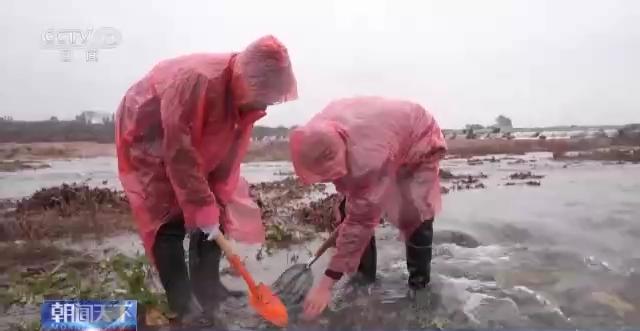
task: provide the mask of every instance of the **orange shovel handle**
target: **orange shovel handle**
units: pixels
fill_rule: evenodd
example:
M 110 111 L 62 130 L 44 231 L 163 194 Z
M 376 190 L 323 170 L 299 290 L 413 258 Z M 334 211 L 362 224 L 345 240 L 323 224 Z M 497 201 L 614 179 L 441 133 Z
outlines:
M 288 316 L 287 309 L 277 296 L 274 296 L 270 289 L 262 284 L 258 286 L 253 279 L 238 256 L 233 251 L 230 245 L 221 233 L 215 240 L 227 257 L 230 264 L 243 278 L 249 289 L 249 303 L 256 311 L 260 315 L 267 320 L 276 325 L 282 327 L 286 326 L 288 322 Z
M 249 289 L 253 294 L 257 293 L 257 286 L 254 280 L 247 270 L 244 265 L 240 259 L 237 255 L 226 255 L 229 261 L 231 266 L 239 273 L 248 285 Z
M 257 290 L 257 286 L 255 282 L 249 273 L 240 259 L 233 251 L 230 245 L 221 233 L 215 239 L 216 242 L 220 247 L 227 257 L 230 264 L 243 278 L 247 284 L 251 292 L 255 294 Z

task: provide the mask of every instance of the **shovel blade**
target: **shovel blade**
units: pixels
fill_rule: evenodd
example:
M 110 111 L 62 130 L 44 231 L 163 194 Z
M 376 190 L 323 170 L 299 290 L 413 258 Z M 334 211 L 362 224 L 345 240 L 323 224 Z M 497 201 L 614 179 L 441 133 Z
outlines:
M 258 314 L 268 321 L 279 327 L 285 327 L 288 323 L 288 315 L 286 307 L 278 297 L 271 291 L 269 287 L 261 283 L 253 289 L 255 290 L 249 292 L 249 302 Z
M 283 302 L 289 309 L 296 307 L 302 303 L 307 293 L 311 288 L 313 284 L 313 272 L 304 264 L 297 264 L 290 267 L 273 283 L 271 287 L 273 291 Z

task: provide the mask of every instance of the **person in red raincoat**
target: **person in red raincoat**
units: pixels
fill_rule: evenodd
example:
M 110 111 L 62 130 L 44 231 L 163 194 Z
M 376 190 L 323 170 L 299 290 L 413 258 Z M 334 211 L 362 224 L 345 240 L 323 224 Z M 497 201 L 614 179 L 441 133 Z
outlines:
M 345 204 L 340 208 L 344 218 L 339 227 L 335 253 L 323 277 L 309 292 L 305 301 L 304 314 L 306 318 L 314 318 L 324 310 L 330 300 L 332 286 L 345 273 L 359 272 L 369 280 L 375 280 L 375 251 L 374 230 L 383 215 L 398 228 L 406 241 L 406 254 L 410 288 L 417 290 L 425 288 L 430 281 L 430 267 L 434 217 L 441 207 L 439 176 L 439 162 L 446 154 L 446 144 L 440 128 L 435 119 L 421 106 L 412 102 L 374 97 L 357 97 L 338 100 L 331 103 L 305 125 L 292 131 L 290 135 L 290 149 L 295 172 L 304 183 L 333 182 L 338 192 L 346 197 Z
M 243 52 L 220 54 L 193 54 L 162 61 L 127 91 L 116 114 L 116 137 L 119 177 L 134 214 L 135 221 L 147 255 L 157 268 L 171 309 L 180 318 L 191 318 L 229 293 L 220 282 L 219 267 L 221 251 L 213 239 L 222 231 L 233 239 L 251 243 L 262 242 L 264 235 L 259 209 L 250 198 L 247 183 L 240 176 L 240 164 L 249 145 L 254 122 L 265 115 L 267 106 L 297 98 L 296 84 L 286 47 L 273 36 L 265 36 L 253 42 Z M 185 264 L 183 241 L 187 231 L 190 231 L 189 266 Z

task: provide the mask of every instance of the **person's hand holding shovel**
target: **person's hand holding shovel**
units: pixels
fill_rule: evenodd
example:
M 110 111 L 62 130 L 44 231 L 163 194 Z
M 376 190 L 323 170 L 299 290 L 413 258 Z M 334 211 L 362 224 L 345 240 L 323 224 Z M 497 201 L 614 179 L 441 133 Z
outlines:
M 261 283 L 257 284 L 249 273 L 240 259 L 234 252 L 230 244 L 225 238 L 218 226 L 212 226 L 201 229 L 206 234 L 209 240 L 214 240 L 225 254 L 232 268 L 240 274 L 245 281 L 247 285 L 249 293 L 249 303 L 259 315 L 274 324 L 281 327 L 285 327 L 288 322 L 288 316 L 286 308 L 279 298 L 273 294 L 269 287 Z

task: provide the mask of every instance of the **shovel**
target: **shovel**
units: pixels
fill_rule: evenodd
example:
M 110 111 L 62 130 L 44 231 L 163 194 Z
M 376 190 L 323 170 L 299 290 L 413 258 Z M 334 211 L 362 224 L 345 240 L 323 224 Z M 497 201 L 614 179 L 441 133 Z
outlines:
M 338 234 L 338 229 L 337 229 L 332 232 L 332 233 L 328 239 L 319 247 L 314 255 L 309 259 L 305 265 L 307 269 L 311 269 L 310 268 L 324 253 L 327 249 L 335 244 Z
M 335 243 L 338 235 L 338 229 L 336 229 L 324 243 L 318 248 L 313 256 L 305 263 L 296 264 L 288 268 L 274 283 L 272 287 L 279 297 L 282 297 L 287 307 L 299 305 L 304 299 L 304 297 L 313 284 L 313 275 L 310 267 L 323 255 L 325 251 Z
M 215 240 L 225 254 L 230 264 L 242 277 L 248 286 L 249 292 L 249 303 L 258 314 L 268 321 L 279 327 L 285 327 L 288 323 L 288 316 L 287 309 L 279 298 L 271 291 L 269 287 L 261 283 L 257 285 L 249 273 L 240 259 L 233 251 L 228 241 L 220 233 Z

